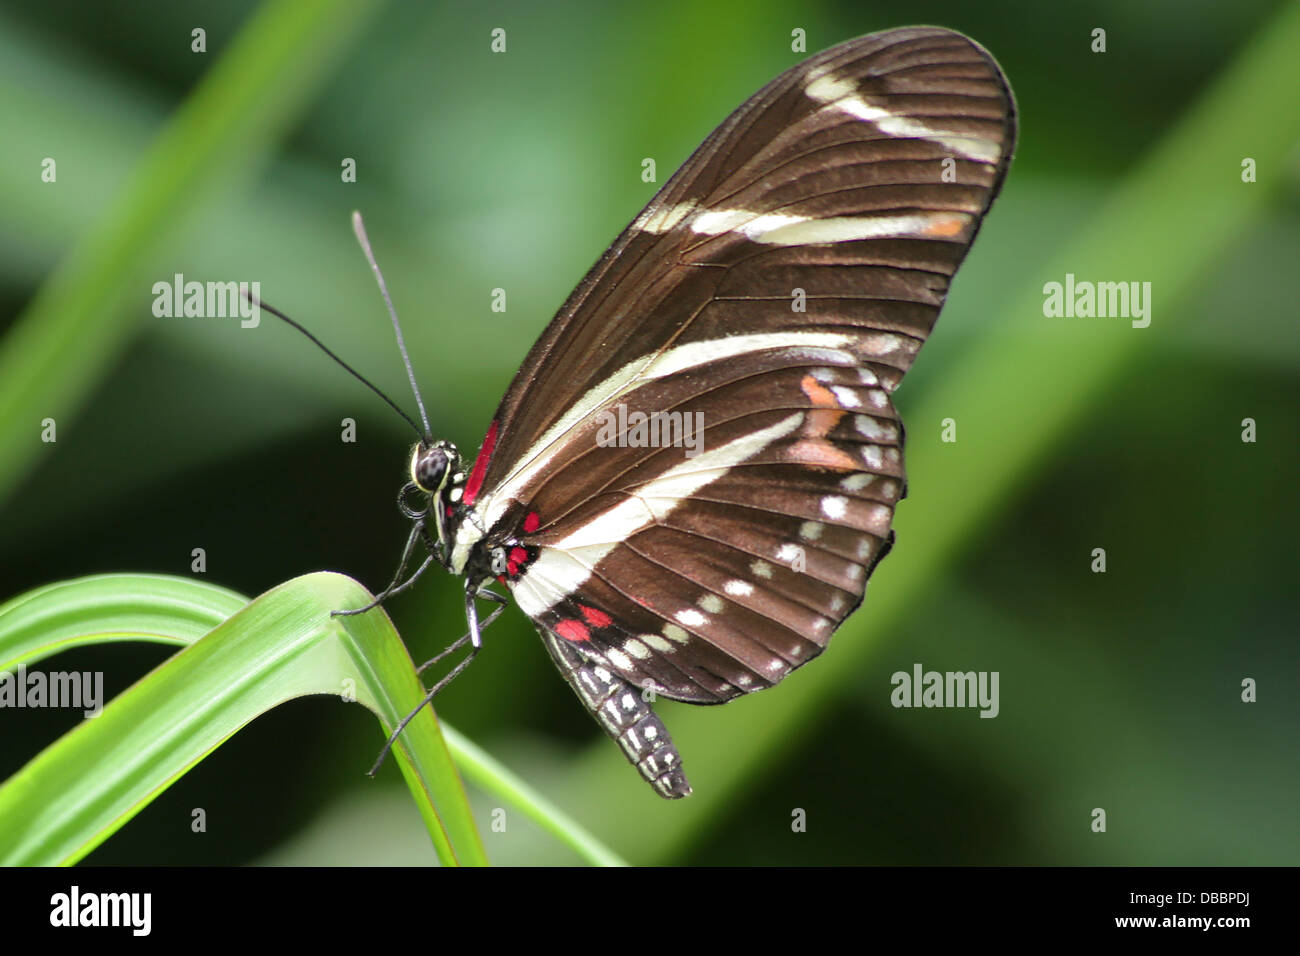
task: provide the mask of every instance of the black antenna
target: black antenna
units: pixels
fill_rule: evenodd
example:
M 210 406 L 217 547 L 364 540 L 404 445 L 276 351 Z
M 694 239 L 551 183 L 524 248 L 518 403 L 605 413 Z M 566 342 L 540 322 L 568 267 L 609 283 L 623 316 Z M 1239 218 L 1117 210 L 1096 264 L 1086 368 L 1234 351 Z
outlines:
M 414 420 L 377 387 L 338 356 L 306 328 L 277 309 L 256 297 L 249 290 L 244 290 L 245 297 L 260 309 L 264 309 L 304 335 L 333 360 L 374 392 L 406 421 L 423 441 L 432 442 L 428 429 L 422 432 Z
M 387 289 L 386 284 L 371 248 L 360 212 L 355 210 L 352 215 L 352 221 L 354 232 L 370 264 L 392 320 L 399 348 L 418 407 L 426 439 L 432 441 L 429 423 L 406 347 L 399 321 Z

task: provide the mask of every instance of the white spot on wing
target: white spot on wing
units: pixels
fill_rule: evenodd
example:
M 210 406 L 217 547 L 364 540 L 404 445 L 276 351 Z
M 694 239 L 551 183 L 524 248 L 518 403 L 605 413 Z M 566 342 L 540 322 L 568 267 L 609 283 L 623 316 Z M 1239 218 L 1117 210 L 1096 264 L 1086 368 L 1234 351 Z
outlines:
M 715 594 L 703 594 L 696 603 L 704 610 L 710 613 L 715 614 L 721 613 L 725 607 L 725 601 Z
M 854 415 L 854 421 L 857 431 L 864 436 L 875 441 L 888 441 L 897 439 L 897 431 L 893 425 L 866 415 Z
M 795 561 L 799 557 L 803 555 L 803 550 L 799 545 L 787 543 L 780 546 L 777 550 L 776 555 L 777 559 L 787 563 Z
M 903 344 L 903 340 L 899 336 L 888 333 L 875 333 L 863 337 L 858 344 L 861 349 L 877 357 L 882 357 L 897 352 Z
M 726 582 L 723 589 L 730 595 L 735 596 L 748 596 L 752 594 L 754 590 L 753 585 L 749 582 L 738 579 L 734 579 Z
M 689 627 L 698 627 L 707 623 L 707 619 L 704 614 L 693 608 L 687 608 L 677 612 L 675 616 L 678 621 Z
M 846 513 L 846 498 L 839 496 L 825 496 L 821 502 L 821 508 L 824 514 L 831 518 L 836 519 L 843 518 Z
M 773 568 L 766 562 L 758 560 L 752 563 L 750 567 L 751 572 L 757 577 L 768 579 L 772 578 L 773 574 Z
M 832 386 L 831 391 L 835 396 L 842 408 L 855 408 L 860 407 L 861 403 L 856 392 L 849 388 L 842 386 Z
M 651 649 L 660 653 L 671 653 L 674 649 L 673 645 L 666 640 L 661 635 L 647 633 L 640 636 L 640 640 Z
M 859 491 L 866 487 L 873 481 L 875 476 L 865 472 L 853 473 L 840 481 L 840 487 L 848 491 L 854 492 Z
M 620 650 L 611 647 L 605 650 L 605 655 L 609 661 L 617 668 L 625 670 L 632 668 L 632 662 L 630 658 Z
M 824 529 L 824 525 L 816 521 L 806 521 L 801 524 L 799 531 L 800 537 L 809 540 L 815 540 L 819 539 Z
M 892 513 L 891 509 L 883 505 L 877 505 L 871 509 L 870 518 L 876 524 L 887 527 L 892 518 Z
M 662 631 L 664 636 L 675 642 L 685 644 L 690 640 L 689 635 L 680 627 L 672 623 L 668 623 L 663 626 Z

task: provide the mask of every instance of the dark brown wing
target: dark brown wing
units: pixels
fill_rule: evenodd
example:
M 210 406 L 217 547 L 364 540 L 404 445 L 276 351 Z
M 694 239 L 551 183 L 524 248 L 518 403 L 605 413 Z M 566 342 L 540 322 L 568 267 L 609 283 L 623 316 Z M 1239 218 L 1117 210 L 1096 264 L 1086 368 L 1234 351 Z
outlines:
M 770 685 L 823 650 L 833 630 L 862 599 L 866 578 L 890 543 L 892 514 L 903 488 L 902 430 L 890 397 L 924 341 L 1006 172 L 1015 139 L 1015 110 L 1005 78 L 986 51 L 960 34 L 937 28 L 909 28 L 858 38 L 814 57 L 778 77 L 741 107 L 710 136 L 588 274 L 530 353 L 503 401 L 465 493 L 483 527 L 520 537 L 524 549 L 508 580 L 518 602 L 543 628 L 625 680 L 686 701 L 717 702 Z

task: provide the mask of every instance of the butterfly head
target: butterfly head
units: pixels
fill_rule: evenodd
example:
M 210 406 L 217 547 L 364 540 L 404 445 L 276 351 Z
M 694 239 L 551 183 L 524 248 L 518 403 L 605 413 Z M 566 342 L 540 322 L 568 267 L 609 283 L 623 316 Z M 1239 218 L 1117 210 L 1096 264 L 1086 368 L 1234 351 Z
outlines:
M 422 441 L 416 444 L 413 450 L 410 466 L 411 479 L 418 489 L 434 498 L 444 497 L 445 493 L 463 486 L 465 478 L 461 465 L 461 457 L 455 446 L 446 440 L 427 443 Z
M 402 507 L 409 517 L 426 519 L 431 515 L 445 554 L 449 545 L 448 530 L 452 524 L 451 519 L 460 509 L 466 477 L 461 456 L 455 445 L 445 440 L 429 442 L 423 440 L 414 446 L 409 468 L 411 481 L 415 491 L 428 496 L 428 502 L 424 511 Z

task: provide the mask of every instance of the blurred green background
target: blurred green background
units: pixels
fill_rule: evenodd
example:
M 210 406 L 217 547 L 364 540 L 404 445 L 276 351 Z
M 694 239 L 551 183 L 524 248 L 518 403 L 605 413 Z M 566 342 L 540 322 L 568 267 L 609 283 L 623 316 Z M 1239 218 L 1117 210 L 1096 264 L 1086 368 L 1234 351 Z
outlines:
M 289 311 L 408 408 L 412 405 L 376 290 L 347 223 L 361 209 L 399 311 L 436 431 L 472 454 L 517 364 L 572 286 L 657 187 L 640 181 L 641 158 L 655 157 L 661 182 L 741 100 L 795 61 L 790 30 L 805 29 L 809 54 L 857 34 L 920 22 L 959 28 L 993 51 L 1012 82 L 1022 115 L 1018 158 L 932 339 L 898 397 L 908 428 L 911 495 L 898 511 L 898 543 L 826 655 L 776 689 L 719 709 L 664 705 L 697 792 L 688 802 L 659 802 L 583 712 L 517 610 L 493 627 L 476 665 L 439 699 L 438 711 L 636 863 L 1293 864 L 1300 862 L 1295 502 L 1300 349 L 1292 282 L 1300 253 L 1300 56 L 1283 72 L 1263 68 L 1268 37 L 1295 37 L 1295 5 L 1276 2 L 725 3 L 273 4 L 6 0 L 0 21 L 0 600 L 47 582 L 114 569 L 189 573 L 191 548 L 206 548 L 209 580 L 254 595 L 307 570 L 342 570 L 377 590 L 389 579 L 406 530 L 394 504 L 411 441 L 406 425 L 308 344 L 268 316 L 252 331 L 231 320 L 153 318 L 151 284 L 171 278 L 259 281 L 266 300 Z M 429 863 L 428 838 L 391 763 L 376 783 L 363 776 L 383 737 L 370 715 L 327 698 L 298 701 L 260 719 L 187 775 L 86 860 L 90 863 Z M 1086 279 L 1154 281 L 1152 324 L 1043 318 L 1041 286 L 1069 270 Z M 891 708 L 890 675 L 919 662 L 933 670 L 998 670 L 1001 714 Z M 437 572 L 388 607 L 418 661 L 462 632 L 457 582 Z M 76 721 L 64 711 L 0 710 L 0 778 L 6 777 Z M 116 693 L 169 653 L 160 646 L 108 646 L 58 656 L 49 669 L 101 670 Z M 483 834 L 496 863 L 573 862 L 573 855 L 514 816 L 506 833 Z M 1240 157 L 1260 158 L 1259 183 L 1240 183 Z M 940 419 L 958 420 L 958 444 L 939 443 Z M 208 833 L 190 833 L 191 808 L 207 809 Z M 58 419 L 57 444 L 39 441 L 43 417 Z M 492 28 L 507 30 L 507 53 L 489 52 Z M 357 443 L 339 441 L 344 416 L 358 421 Z M 356 158 L 358 182 L 340 182 L 342 158 Z M 207 54 L 190 52 L 193 27 L 207 30 Z M 1259 681 L 1258 703 L 1240 702 L 1245 677 Z M 58 183 L 40 182 L 45 156 L 57 159 Z M 1090 832 L 1094 807 L 1107 810 L 1107 833 Z M 1089 51 L 1095 27 L 1107 30 L 1107 53 Z M 508 290 L 508 312 L 489 309 L 496 287 Z M 1107 549 L 1107 573 L 1089 570 L 1096 547 Z M 1258 442 L 1240 441 L 1245 417 L 1258 422 Z M 791 832 L 794 809 L 807 811 L 807 833 Z M 474 793 L 483 825 L 495 803 Z

